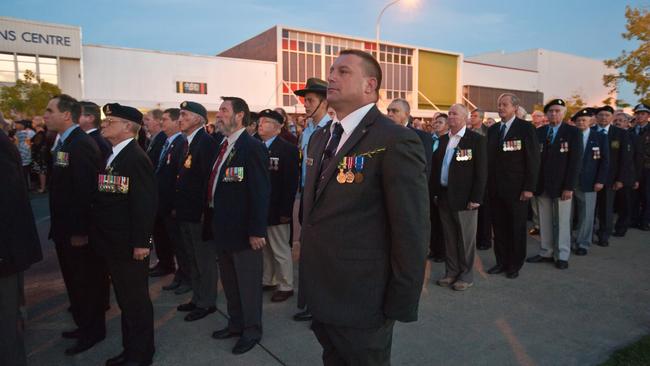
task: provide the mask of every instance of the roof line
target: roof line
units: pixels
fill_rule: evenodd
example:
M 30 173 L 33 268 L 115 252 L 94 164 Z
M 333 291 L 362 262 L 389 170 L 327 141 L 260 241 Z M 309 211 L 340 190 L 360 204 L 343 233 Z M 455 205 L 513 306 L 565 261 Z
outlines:
M 536 73 L 540 73 L 536 70 L 526 69 L 500 65 L 486 63 L 480 62 L 472 61 L 465 59 L 464 62 L 467 63 L 476 64 L 486 66 L 496 67 L 500 68 L 516 70 L 521 71 Z

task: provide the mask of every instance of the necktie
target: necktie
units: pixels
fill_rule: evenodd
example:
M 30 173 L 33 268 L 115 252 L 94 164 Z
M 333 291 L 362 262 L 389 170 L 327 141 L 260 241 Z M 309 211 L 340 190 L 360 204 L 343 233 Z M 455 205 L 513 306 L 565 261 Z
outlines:
M 161 151 L 156 169 L 156 172 L 160 169 L 162 165 L 164 160 L 164 156 L 165 156 L 170 145 L 170 144 L 169 140 L 166 140 Z
M 207 196 L 208 204 L 212 203 L 213 197 L 213 188 L 215 180 L 218 174 L 219 168 L 220 166 L 228 146 L 228 140 L 224 139 L 216 161 L 211 172 L 208 183 L 208 189 Z
M 547 137 L 547 145 L 549 145 L 553 143 L 554 137 L 554 129 L 550 127 L 549 128 L 549 129 Z
M 435 135 L 433 137 L 433 152 L 434 152 L 438 149 L 439 143 L 439 137 Z
M 63 145 L 63 141 L 60 137 L 53 151 L 53 154 L 56 158 L 57 153 L 62 149 Z
M 324 172 L 327 168 L 328 165 L 335 154 L 339 144 L 343 131 L 342 125 L 338 122 L 334 124 L 334 129 L 332 133 L 331 138 L 325 150 L 324 150 L 320 169 L 320 173 Z
M 500 128 L 500 141 L 502 144 L 505 138 L 505 136 L 506 124 L 504 122 L 502 122 Z

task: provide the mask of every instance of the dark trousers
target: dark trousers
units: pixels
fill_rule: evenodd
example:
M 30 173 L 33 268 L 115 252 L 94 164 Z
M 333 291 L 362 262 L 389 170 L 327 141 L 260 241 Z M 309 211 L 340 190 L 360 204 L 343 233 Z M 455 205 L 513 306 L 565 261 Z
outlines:
M 175 269 L 173 249 L 171 240 L 169 236 L 169 233 L 166 227 L 164 218 L 157 214 L 154 224 L 153 237 L 156 255 L 159 261 L 157 265 L 164 267 L 164 268 Z
M 596 212 L 598 220 L 598 229 L 597 234 L 600 241 L 608 241 L 612 232 L 613 224 L 613 210 L 615 194 L 616 192 L 611 189 L 611 186 L 607 186 L 597 193 L 597 207 Z
M 23 366 L 27 364 L 24 340 L 24 322 L 19 309 L 23 301 L 23 293 L 22 272 L 0 278 L 0 365 L 7 366 Z
M 219 271 L 226 299 L 229 318 L 228 327 L 231 332 L 242 333 L 242 337 L 253 340 L 260 340 L 262 336 L 262 286 L 263 264 L 263 251 L 248 249 L 240 251 L 218 251 L 219 263 Z
M 641 174 L 641 178 L 639 182 L 639 196 L 640 200 L 639 221 L 638 219 L 639 225 L 645 225 L 650 224 L 650 167 L 642 170 Z
M 322 359 L 325 366 L 346 366 L 353 365 L 357 366 L 366 365 L 390 365 L 392 338 L 394 324 L 394 320 L 387 320 L 380 328 L 362 329 L 337 326 L 322 323 L 314 319 L 312 323 L 312 329 L 323 349 Z
M 94 341 L 103 338 L 106 332 L 105 321 L 105 313 L 109 298 L 109 290 L 108 275 L 105 261 L 90 244 L 79 247 L 73 247 L 69 241 L 55 243 L 58 259 L 70 302 L 73 318 L 81 333 L 80 340 Z
M 477 247 L 492 247 L 492 227 L 490 207 L 489 199 L 487 198 L 487 194 L 486 192 L 483 204 L 478 208 L 478 219 L 476 237 L 476 243 Z
M 180 227 L 183 241 L 182 244 L 188 251 L 191 277 L 191 284 L 193 292 L 193 296 L 191 302 L 202 308 L 216 307 L 218 274 L 218 268 L 216 260 L 216 250 L 214 240 L 203 240 L 202 236 L 203 224 L 200 222 L 180 222 Z
M 183 246 L 183 238 L 178 220 L 170 216 L 166 216 L 163 220 L 168 236 L 171 250 L 173 254 L 171 259 L 173 264 L 174 255 L 176 259 L 177 269 L 175 275 L 175 280 L 182 283 L 189 285 L 191 284 L 191 268 L 188 250 L 184 244 Z M 174 268 L 172 263 L 172 268 Z
M 139 261 L 132 259 L 118 259 L 108 258 L 108 265 L 117 301 L 122 312 L 121 317 L 122 343 L 126 359 L 130 361 L 141 362 L 146 362 L 152 359 L 154 351 L 153 307 L 149 296 L 148 281 L 148 273 L 149 259 Z
M 494 250 L 497 264 L 504 268 L 507 272 L 517 271 L 522 267 L 526 256 L 527 235 L 526 228 L 526 217 L 528 206 L 528 202 L 519 200 L 505 199 L 495 196 L 490 197 L 492 217 L 492 221 L 494 232 Z
M 430 207 L 431 235 L 430 246 L 429 250 L 432 257 L 435 258 L 445 258 L 445 245 L 444 238 L 441 221 L 439 213 L 437 204 L 431 198 Z
M 630 226 L 631 219 L 632 197 L 632 188 L 627 186 L 620 189 L 616 192 L 615 199 L 615 209 L 618 215 L 614 228 L 615 232 L 624 234 Z

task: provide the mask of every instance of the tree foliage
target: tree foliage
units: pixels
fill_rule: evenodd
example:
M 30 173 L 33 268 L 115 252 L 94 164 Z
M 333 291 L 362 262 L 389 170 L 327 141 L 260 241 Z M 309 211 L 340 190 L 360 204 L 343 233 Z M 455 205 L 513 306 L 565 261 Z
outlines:
M 604 85 L 610 88 L 612 92 L 616 92 L 619 81 L 626 81 L 634 85 L 634 93 L 640 97 L 639 101 L 650 103 L 650 11 L 647 9 L 638 9 L 627 6 L 625 14 L 627 19 L 626 32 L 621 35 L 626 40 L 636 41 L 640 43 L 638 48 L 632 51 L 622 51 L 621 55 L 614 59 L 604 61 L 606 66 L 613 68 L 617 70 L 617 74 L 607 74 L 603 76 Z
M 15 85 L 11 86 L 3 86 L 0 90 L 0 110 L 6 116 L 14 116 L 17 118 L 29 118 L 43 114 L 48 102 L 52 97 L 61 93 L 60 88 L 53 84 L 43 81 L 39 78 L 31 70 L 26 70 L 24 76 L 24 80 L 17 80 Z

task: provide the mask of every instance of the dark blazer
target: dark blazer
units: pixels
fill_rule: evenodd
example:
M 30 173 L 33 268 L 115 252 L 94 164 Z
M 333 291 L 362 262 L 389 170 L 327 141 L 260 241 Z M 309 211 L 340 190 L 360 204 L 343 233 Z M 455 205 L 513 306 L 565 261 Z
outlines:
M 337 326 L 360 328 L 380 327 L 388 319 L 406 322 L 417 320 L 418 304 L 423 282 L 426 258 L 430 237 L 429 201 L 425 159 L 421 141 L 413 131 L 396 124 L 373 106 L 321 174 L 321 158 L 329 140 L 331 122 L 324 128 L 316 130 L 311 137 L 308 149 L 306 182 L 303 194 L 303 219 L 300 261 L 299 306 L 306 305 L 318 321 Z M 361 183 L 341 184 L 337 182 L 338 165 L 347 156 L 372 153 L 365 158 L 363 172 L 364 178 Z
M 557 198 L 561 197 L 563 191 L 574 191 L 577 186 L 580 170 L 582 166 L 582 159 L 583 149 L 582 136 L 579 130 L 575 127 L 565 123 L 561 123 L 552 144 L 547 139 L 549 129 L 550 125 L 543 126 L 537 129 L 538 140 L 540 145 L 541 155 L 541 164 L 536 194 L 537 195 L 547 194 L 550 198 Z
M 426 170 L 427 172 L 427 177 L 431 177 L 432 164 L 433 144 L 433 140 L 430 134 L 420 130 L 418 130 L 409 126 L 408 128 L 415 132 L 421 140 L 427 162 Z
M 464 136 L 461 138 L 453 157 L 450 163 L 448 175 L 448 195 L 450 208 L 455 211 L 467 210 L 468 202 L 483 203 L 484 194 L 487 181 L 487 139 L 476 132 L 466 129 Z M 440 138 L 439 148 L 436 151 L 433 157 L 433 171 L 431 176 L 430 187 L 432 194 L 436 196 L 441 193 L 440 177 L 447 146 L 449 142 L 449 135 L 445 135 Z M 460 150 L 470 150 L 472 155 L 471 159 L 467 160 L 459 154 Z
M 24 178 L 21 159 L 17 149 L 4 132 L 0 130 L 0 188 L 0 218 L 0 273 L 0 277 L 7 276 L 24 271 L 33 264 L 42 260 L 41 246 Z
M 150 160 L 155 170 L 156 165 L 157 167 L 159 157 L 163 146 L 167 138 L 166 134 L 161 130 L 149 143 L 146 150 L 146 153 Z
M 225 160 L 217 178 L 218 182 L 215 190 L 213 202 L 214 206 L 212 226 L 217 249 L 235 251 L 250 249 L 249 236 L 266 237 L 270 193 L 271 189 L 268 170 L 268 153 L 264 144 L 258 141 L 243 131 Z M 243 180 L 239 182 L 232 182 L 224 181 L 225 173 L 228 167 L 237 168 L 243 168 Z
M 629 144 L 629 137 L 626 131 L 613 125 L 610 125 L 607 137 L 609 143 L 610 157 L 609 172 L 606 184 L 607 186 L 611 187 L 615 181 L 619 181 L 628 186 L 631 182 L 633 177 L 631 176 L 632 154 L 632 150 Z M 591 128 L 599 133 L 600 126 L 596 125 Z
M 184 163 L 183 158 L 186 152 L 187 146 L 186 138 L 180 133 L 170 144 L 165 156 L 162 157 L 163 161 L 159 163 L 158 168 L 154 167 L 159 196 L 158 201 L 158 214 L 162 217 L 169 215 L 174 207 L 177 178 L 181 167 Z
M 53 156 L 54 162 L 51 175 L 50 192 L 49 199 L 50 203 L 51 223 L 49 238 L 56 242 L 66 242 L 74 235 L 88 235 L 90 224 L 89 220 L 92 200 L 97 190 L 97 175 L 101 167 L 100 154 L 96 142 L 77 126 L 64 141 L 61 151 L 68 154 L 68 166 L 60 166 L 56 164 L 57 157 Z
M 200 222 L 203 211 L 206 206 L 206 202 L 207 184 L 213 163 L 218 153 L 218 143 L 206 132 L 204 128 L 200 128 L 196 133 L 185 155 L 182 159 L 176 182 L 176 191 L 174 197 L 174 207 L 176 211 L 176 217 L 179 221 L 190 222 Z
M 299 167 L 300 161 L 298 147 L 277 136 L 268 149 L 269 157 L 269 172 L 271 187 L 270 203 L 268 217 L 268 226 L 281 224 L 280 219 L 282 217 L 292 218 L 293 207 L 300 177 L 300 171 Z M 275 164 L 273 159 L 277 159 Z
M 101 156 L 101 161 L 104 166 L 108 158 L 112 153 L 112 147 L 110 143 L 101 135 L 101 129 L 97 129 L 88 134 L 88 135 L 93 138 L 99 149 Z
M 129 178 L 129 188 L 127 193 L 97 192 L 92 212 L 93 226 L 91 243 L 97 247 L 97 251 L 110 258 L 126 260 L 132 258 L 134 248 L 151 248 L 151 238 L 156 211 L 157 199 L 157 189 L 154 177 L 153 168 L 146 154 L 134 139 L 116 156 L 107 169 L 103 169 L 101 173 Z
M 515 118 L 502 143 L 500 139 L 500 123 L 495 124 L 488 129 L 488 195 L 510 200 L 518 200 L 522 191 L 536 192 L 536 188 L 540 164 L 540 150 L 535 128 L 530 122 Z M 520 142 L 521 149 L 516 151 L 504 151 L 505 140 L 511 143 Z
M 595 183 L 606 184 L 608 175 L 609 165 L 609 147 L 606 136 L 598 133 L 590 128 L 587 143 L 584 149 L 579 179 L 579 187 L 584 192 L 593 192 Z M 582 134 L 580 131 L 579 135 L 582 140 Z

